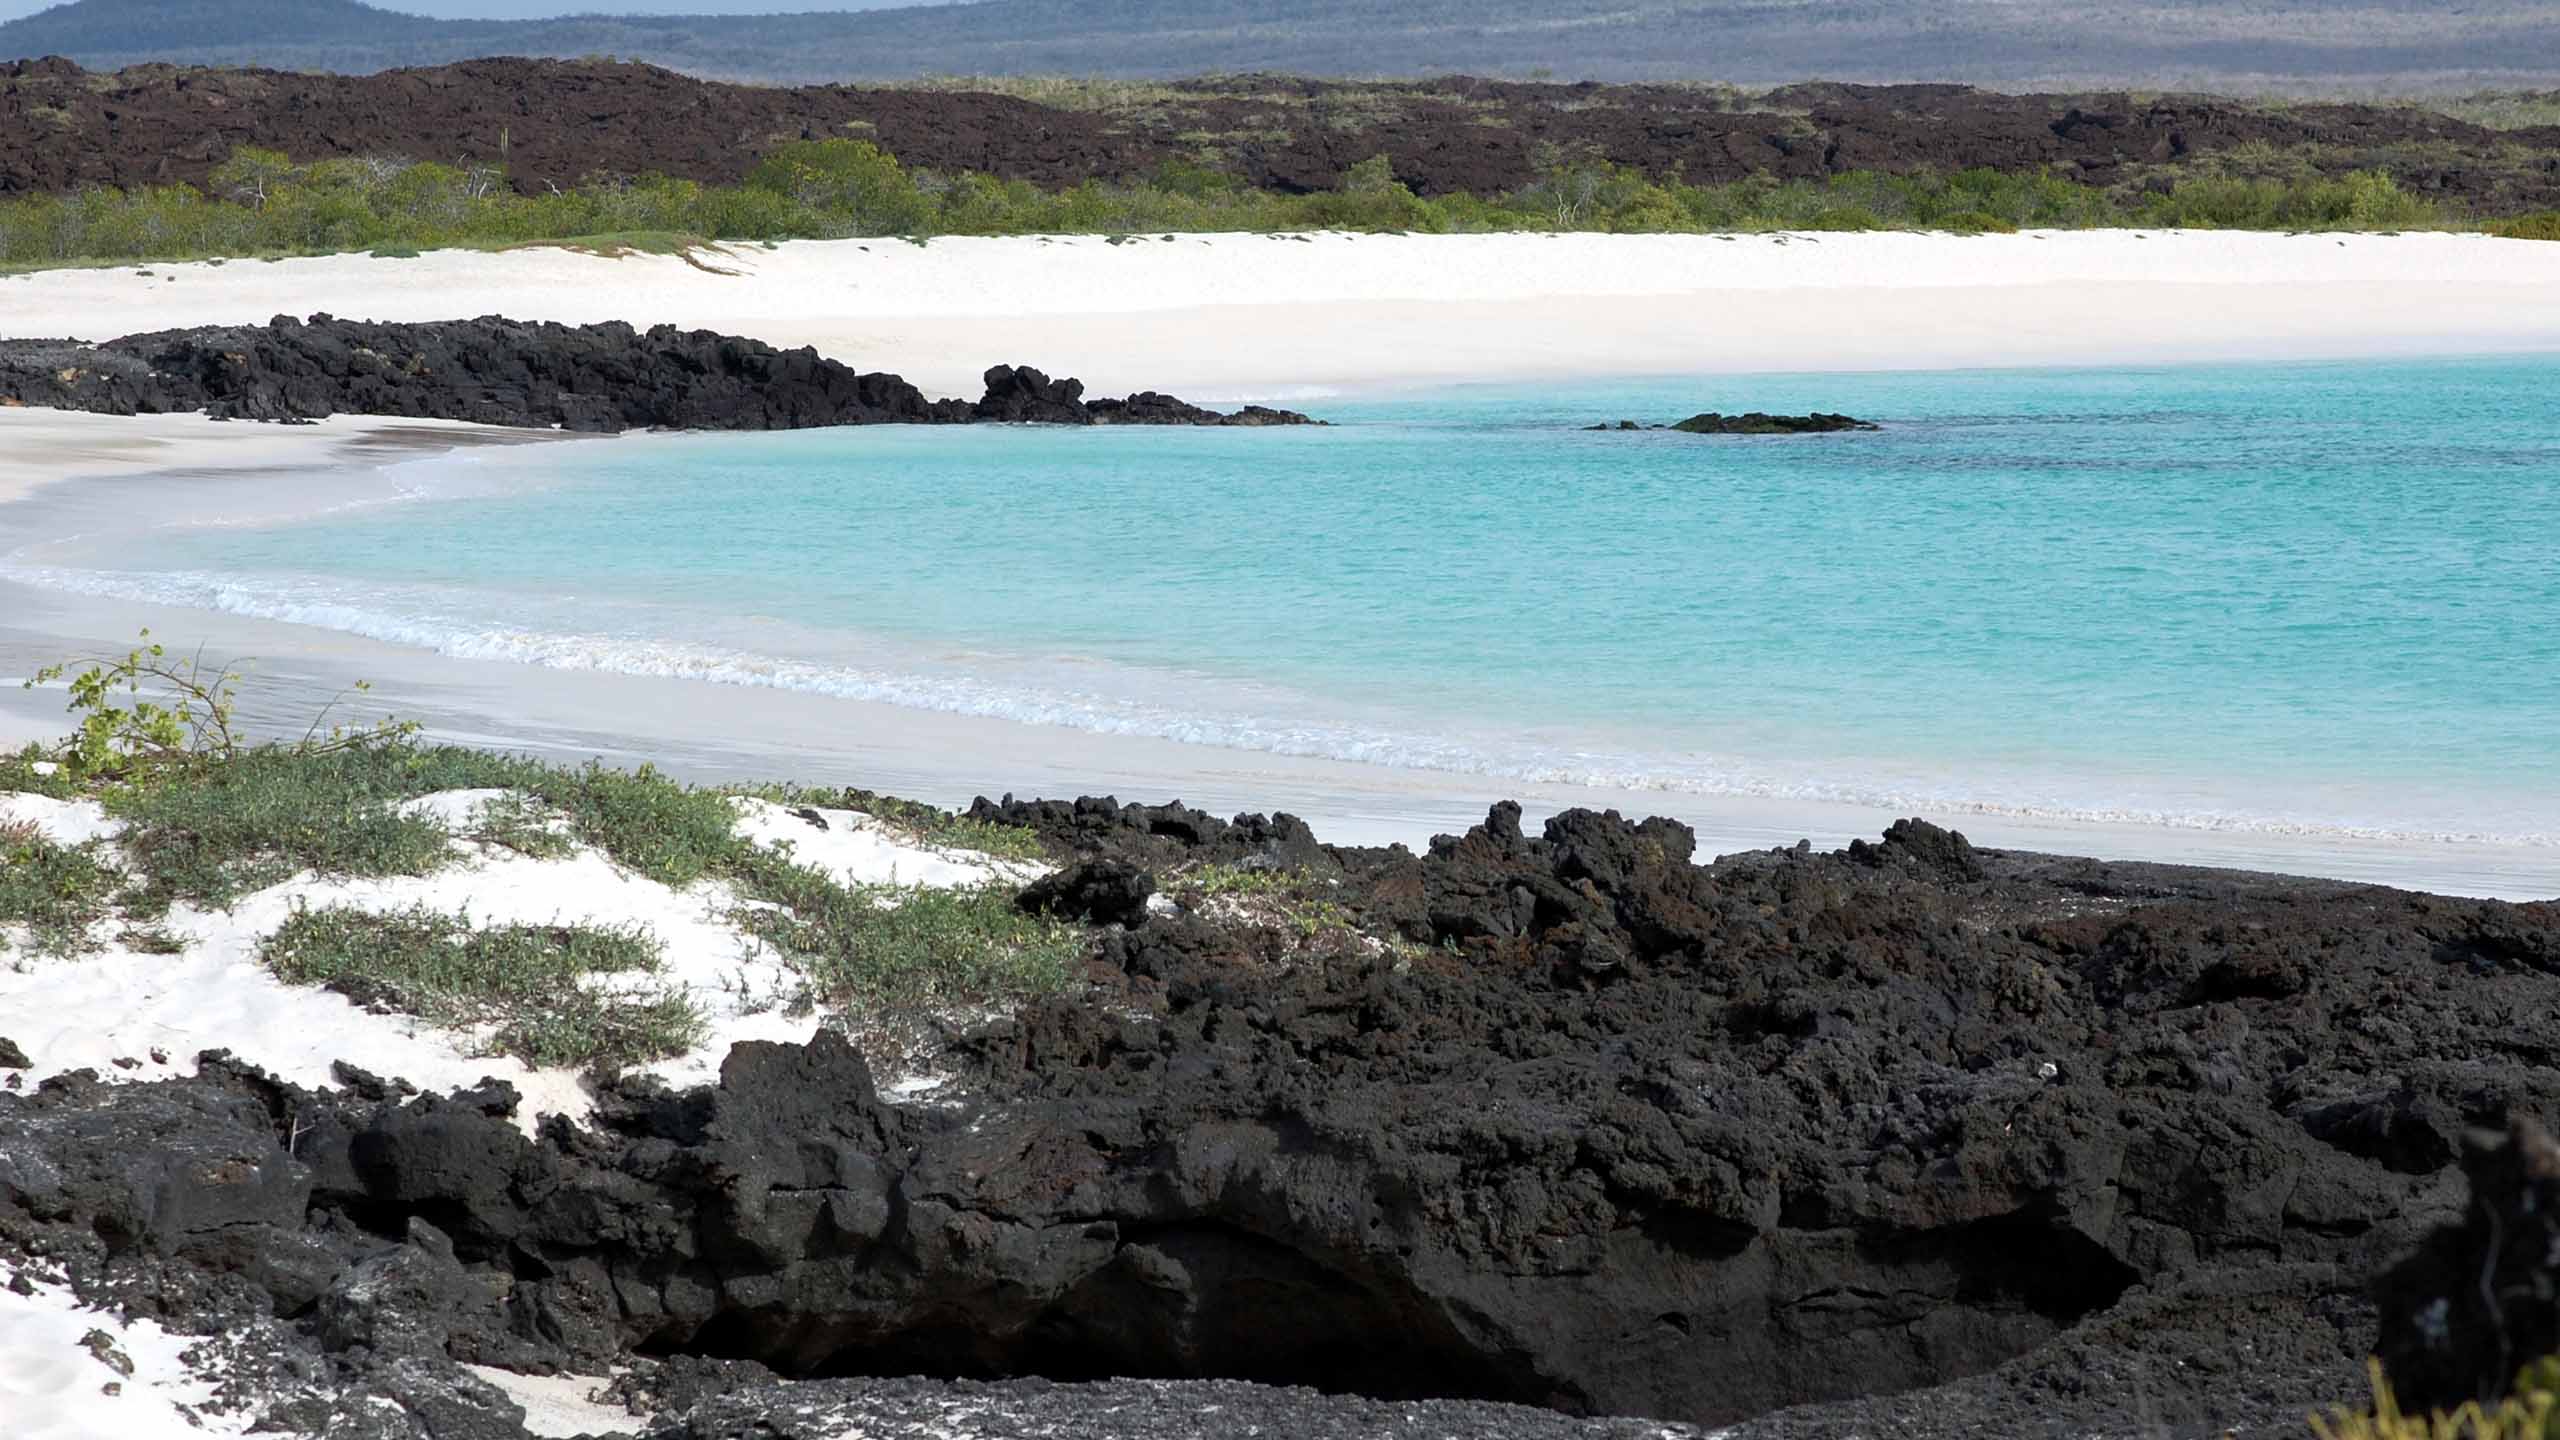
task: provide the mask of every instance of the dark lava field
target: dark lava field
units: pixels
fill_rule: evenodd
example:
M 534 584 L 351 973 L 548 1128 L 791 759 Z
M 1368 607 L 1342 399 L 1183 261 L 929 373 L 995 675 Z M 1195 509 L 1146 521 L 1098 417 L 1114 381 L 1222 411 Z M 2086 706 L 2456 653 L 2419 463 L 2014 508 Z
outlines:
M 216 1055 L 192 1078 L 113 1086 L 78 1073 L 0 1097 L 0 1258 L 212 1340 L 240 1404 L 289 1429 L 343 1436 L 519 1437 L 512 1408 L 456 1362 L 622 1376 L 656 1440 L 860 1434 L 1681 1436 L 2301 1435 L 2308 1410 L 2361 1395 L 2363 1359 L 2382 1344 L 2415 1399 L 2458 1398 L 2549 1305 L 2548 1230 L 2513 1218 L 2560 1193 L 2560 1154 L 2530 1128 L 2559 1118 L 2560 910 L 2287 878 L 1992 852 L 1919 821 L 1830 855 L 1799 848 L 1699 862 L 1685 826 L 1572 811 L 1525 835 L 1512 805 L 1422 853 L 1325 847 L 1298 821 L 1157 807 L 1005 800 L 971 814 L 1035 829 L 1062 867 L 1021 901 L 1086 926 L 1091 956 L 1080 991 L 944 1034 L 956 1099 L 891 1104 L 845 1038 L 737 1046 L 713 1089 L 607 1086 L 594 1125 L 517 1126 L 508 1088 L 413 1096 L 348 1056 L 338 1091 L 307 1093 Z M 1344 944 L 1149 899 L 1160 875 L 1206 860 L 1294 875 L 1346 918 Z M 2467 1163 L 2503 1212 L 2468 1210 Z M 2483 1309 L 2481 1274 L 2517 1276 Z
M 1051 187 L 1152 177 L 1168 162 L 1205 163 L 1251 185 L 1286 193 L 1333 189 L 1359 160 L 1384 153 L 1398 178 L 1422 194 L 1503 192 L 1529 182 L 1553 156 L 1589 156 L 1703 184 L 1765 174 L 1788 180 L 1854 171 L 2055 171 L 2096 186 L 2157 184 L 2227 165 L 2240 174 L 2383 170 L 2417 193 L 2486 217 L 2560 206 L 2560 127 L 2495 130 L 2410 105 L 2260 104 L 2196 96 L 2006 95 L 1958 86 L 1803 84 L 1762 92 L 1673 85 L 1542 84 L 1449 77 L 1418 81 L 1332 82 L 1277 76 L 1228 76 L 1160 83 L 1097 83 L 1051 103 L 960 88 L 730 86 L 630 63 L 492 59 L 358 76 L 149 65 L 98 75 L 59 59 L 0 61 L 0 195 L 182 182 L 198 185 L 239 146 L 280 150 L 298 161 L 386 153 L 447 163 L 503 163 L 516 188 L 530 194 L 595 175 L 658 173 L 709 182 L 739 180 L 760 155 L 782 141 L 850 136 L 875 140 L 910 165 L 944 173 L 973 170 Z

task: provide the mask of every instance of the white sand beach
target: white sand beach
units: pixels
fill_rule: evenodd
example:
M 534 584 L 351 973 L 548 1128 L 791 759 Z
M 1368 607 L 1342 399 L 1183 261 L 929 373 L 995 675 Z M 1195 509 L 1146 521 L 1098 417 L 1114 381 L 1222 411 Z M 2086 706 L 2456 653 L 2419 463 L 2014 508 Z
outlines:
M 1966 237 L 1901 232 L 1737 235 L 1240 235 L 891 239 L 730 246 L 693 255 L 604 257 L 554 248 L 59 270 L 0 278 L 0 334 L 104 339 L 140 331 L 315 313 L 400 322 L 500 314 L 523 320 L 655 322 L 724 330 L 903 375 L 930 393 L 975 397 L 981 372 L 1000 360 L 1082 377 L 1094 394 L 1155 387 L 1198 400 L 1280 398 L 1355 386 L 1577 376 L 2121 363 L 2490 351 L 2560 347 L 2560 245 L 2459 234 L 2376 235 L 2078 231 Z
M 1005 359 L 1083 377 L 1095 393 L 1157 387 L 1197 400 L 1292 400 L 1368 386 L 1658 373 L 2121 363 L 2560 349 L 2560 245 L 2438 234 L 2396 236 L 2074 232 L 1998 236 L 1268 236 L 804 242 L 680 258 L 538 250 L 59 271 L 0 279 L 0 334 L 84 336 L 315 313 L 407 321 L 481 315 L 713 327 L 905 374 L 931 392 L 974 396 L 984 366 Z M 1700 828 L 1703 853 L 1875 834 L 1895 816 L 1847 805 L 1538 785 L 1261 754 L 772 692 L 752 697 L 687 682 L 466 661 L 308 627 L 0 586 L 0 681 L 64 654 L 121 645 L 141 626 L 262 659 L 259 699 L 280 726 L 356 678 L 438 736 L 568 758 L 651 759 L 687 775 L 864 785 L 948 805 L 1003 792 L 1183 799 L 1216 810 L 1294 810 L 1332 839 L 1415 843 L 1473 822 L 1490 801 L 1514 795 L 1536 816 L 1577 803 L 1676 816 Z M 0 410 L 0 501 L 83 476 L 80 525 L 115 524 L 122 475 L 203 469 L 375 465 L 408 446 L 529 436 L 360 420 L 290 430 L 166 417 L 138 421 Z M 1982 843 L 2071 853 L 2269 869 L 2513 898 L 2560 896 L 2560 849 L 2431 844 L 1982 816 L 1946 816 Z M 0 684 L 0 741 L 57 732 L 60 697 Z M 42 507 L 0 505 L 0 555 L 68 522 Z

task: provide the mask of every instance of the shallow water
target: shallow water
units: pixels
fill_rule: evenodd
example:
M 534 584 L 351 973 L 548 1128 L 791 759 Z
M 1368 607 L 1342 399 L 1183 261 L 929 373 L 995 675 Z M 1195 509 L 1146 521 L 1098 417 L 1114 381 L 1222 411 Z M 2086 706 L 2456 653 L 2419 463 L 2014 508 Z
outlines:
M 55 545 L 11 559 L 4 573 L 38 583 L 330 626 L 465 655 L 845 694 L 935 709 L 1520 779 L 2214 827 L 2560 844 L 2560 434 L 2544 409 L 2560 360 L 2547 358 L 2168 369 L 1794 376 L 1443 392 L 1307 402 L 1341 424 L 1323 431 L 847 430 L 462 452 L 389 472 L 405 503 L 342 510 L 288 524 L 166 527 L 112 553 Z M 1674 418 L 1703 409 L 1844 410 L 1886 423 L 1883 434 L 1751 439 L 1581 432 L 1595 420 Z

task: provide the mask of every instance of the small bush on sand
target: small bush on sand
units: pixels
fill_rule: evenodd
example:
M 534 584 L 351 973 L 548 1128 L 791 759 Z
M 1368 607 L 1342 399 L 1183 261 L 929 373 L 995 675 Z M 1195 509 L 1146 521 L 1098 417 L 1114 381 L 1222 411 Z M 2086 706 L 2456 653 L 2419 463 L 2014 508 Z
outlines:
M 216 907 L 302 872 L 361 877 L 429 874 L 452 858 L 446 829 L 432 818 L 398 813 L 399 791 L 383 783 L 382 764 L 393 752 L 312 754 L 285 747 L 251 747 L 209 770 L 116 787 L 105 794 L 108 810 L 126 823 L 125 845 L 142 876 L 139 913 L 156 914 L 178 899 Z
M 144 630 L 141 645 L 121 656 L 72 660 L 44 668 L 24 684 L 29 689 L 64 680 L 69 697 L 67 709 L 79 718 L 77 731 L 50 757 L 73 779 L 137 780 L 173 771 L 201 769 L 235 759 L 246 744 L 235 723 L 240 671 L 227 665 L 207 665 L 201 654 L 174 658 Z M 367 747 L 404 737 L 415 728 L 387 720 L 369 729 L 320 729 L 328 714 L 326 707 L 293 750 L 314 756 Z
M 38 794 L 57 799 L 69 799 L 84 793 L 85 787 L 51 758 L 53 751 L 42 745 L 31 743 L 14 753 L 0 753 L 0 793 Z
M 502 848 L 531 860 L 564 859 L 576 850 L 576 839 L 564 828 L 565 817 L 537 797 L 509 789 L 480 805 L 459 838 Z
M 572 925 L 475 928 L 467 917 L 418 908 L 385 915 L 337 907 L 299 912 L 264 943 L 261 956 L 278 977 L 295 984 L 319 984 L 444 1025 L 489 1027 L 489 1049 L 538 1065 L 613 1070 L 681 1054 L 702 1037 L 703 1019 L 683 994 L 665 985 L 591 984 L 597 976 L 624 977 L 658 971 L 662 962 L 659 945 L 643 931 Z
M 2490 234 L 2504 238 L 2550 241 L 2560 241 L 2560 211 L 2536 213 L 2493 222 L 2486 227 Z
M 88 946 L 88 927 L 106 913 L 121 882 L 117 872 L 100 862 L 89 848 L 65 847 L 46 838 L 32 825 L 0 823 L 0 925 L 26 925 L 33 949 L 44 954 L 70 954 Z
M 2020 227 L 2013 223 L 1982 211 L 1959 211 L 1944 216 L 1939 222 L 1941 228 L 1953 233 L 1970 235 L 1987 234 L 2016 234 Z
M 1074 928 L 1018 910 L 1013 886 L 1000 884 L 943 890 L 846 886 L 767 851 L 760 851 L 745 889 L 765 904 L 743 907 L 734 916 L 741 927 L 772 944 L 805 977 L 816 1000 L 855 1011 L 1004 1003 L 1065 988 L 1087 943 Z

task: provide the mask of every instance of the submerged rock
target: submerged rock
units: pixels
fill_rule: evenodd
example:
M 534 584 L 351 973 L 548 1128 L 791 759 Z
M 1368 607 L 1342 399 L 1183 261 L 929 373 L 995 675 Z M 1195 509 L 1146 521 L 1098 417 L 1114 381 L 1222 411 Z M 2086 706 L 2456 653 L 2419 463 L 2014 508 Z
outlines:
M 1583 427 L 1591 431 L 1671 430 L 1685 433 L 1727 435 L 1786 435 L 1881 430 L 1880 425 L 1841 414 L 1820 412 L 1799 416 L 1777 415 L 1755 412 L 1729 416 L 1716 412 L 1705 412 L 1669 425 L 1645 426 L 1629 419 Z
M 1774 415 L 1756 412 L 1727 416 L 1714 412 L 1706 412 L 1676 423 L 1669 428 L 1686 434 L 1777 435 L 1879 430 L 1881 426 L 1842 414 L 1818 412 L 1802 416 Z

